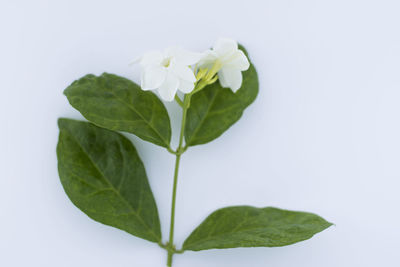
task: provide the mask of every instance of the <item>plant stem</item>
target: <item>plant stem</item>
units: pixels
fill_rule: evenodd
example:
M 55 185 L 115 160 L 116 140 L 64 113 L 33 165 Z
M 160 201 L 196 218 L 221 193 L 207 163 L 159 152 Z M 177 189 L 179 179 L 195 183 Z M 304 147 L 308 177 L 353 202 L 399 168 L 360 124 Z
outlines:
M 174 240 L 174 234 L 175 214 L 176 198 L 178 178 L 178 174 L 181 155 L 182 155 L 184 151 L 183 142 L 184 132 L 186 121 L 186 117 L 190 99 L 190 95 L 185 95 L 184 101 L 182 106 L 183 110 L 181 126 L 179 141 L 178 147 L 176 151 L 176 156 L 174 176 L 172 196 L 171 212 L 170 227 L 169 239 L 168 246 L 168 253 L 167 266 L 172 267 L 172 262 L 173 254 L 175 253 Z
M 177 187 L 178 174 L 180 159 L 181 155 L 179 154 L 177 155 L 176 156 L 175 168 L 174 177 L 173 187 L 172 198 L 171 211 L 170 232 L 168 245 L 170 246 L 168 252 L 167 266 L 172 266 L 172 260 L 173 254 L 174 254 L 172 249 L 173 247 L 174 230 L 175 212 L 176 197 Z
M 181 99 L 180 99 L 178 95 L 175 95 L 175 100 L 183 109 L 183 104 L 184 104 Z

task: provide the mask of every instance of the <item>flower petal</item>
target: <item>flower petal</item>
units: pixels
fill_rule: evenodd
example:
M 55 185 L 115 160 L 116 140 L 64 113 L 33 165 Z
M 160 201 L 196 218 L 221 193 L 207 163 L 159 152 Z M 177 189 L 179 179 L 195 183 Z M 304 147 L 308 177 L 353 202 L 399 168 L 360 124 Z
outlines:
M 193 84 L 196 80 L 196 78 L 193 72 L 193 70 L 189 67 L 184 65 L 178 64 L 174 61 L 175 62 L 172 62 L 168 69 L 168 70 L 172 72 L 178 77 L 183 80 L 191 82 L 193 82 Z
M 215 52 L 211 50 L 208 50 L 202 53 L 202 57 L 199 62 L 198 64 L 200 68 L 206 68 L 211 69 L 218 57 L 216 53 Z
M 154 66 L 146 68 L 142 71 L 141 84 L 142 89 L 145 90 L 152 90 L 158 88 L 163 83 L 166 78 L 167 72 L 165 68 L 160 66 Z
M 225 64 L 226 67 L 231 68 L 240 69 L 238 70 L 244 71 L 248 69 L 250 65 L 249 61 L 243 51 L 239 50 L 237 50 Z
M 186 94 L 192 92 L 194 88 L 194 83 L 192 82 L 186 81 L 184 80 L 180 80 L 179 86 L 178 89 L 179 90 L 184 93 Z
M 238 48 L 238 45 L 236 41 L 231 39 L 223 38 L 221 38 L 217 40 L 213 48 L 216 53 L 217 53 L 218 57 L 223 57 L 229 54 L 231 54 L 235 52 Z
M 172 101 L 174 98 L 178 88 L 179 84 L 179 79 L 173 73 L 169 72 L 168 71 L 166 78 L 159 88 L 158 87 L 158 91 L 162 99 L 166 101 Z
M 151 51 L 144 54 L 140 60 L 140 64 L 145 68 L 152 65 L 161 65 L 161 63 L 164 57 L 162 52 L 160 51 Z
M 222 87 L 226 87 L 230 88 L 233 92 L 235 92 L 241 87 L 242 81 L 242 74 L 240 70 L 232 68 L 222 68 L 218 73 L 219 80 Z
M 171 47 L 166 49 L 165 53 L 167 56 L 175 58 L 178 63 L 187 66 L 196 64 L 200 59 L 201 59 L 202 55 L 201 53 L 197 53 L 186 50 L 180 47 Z

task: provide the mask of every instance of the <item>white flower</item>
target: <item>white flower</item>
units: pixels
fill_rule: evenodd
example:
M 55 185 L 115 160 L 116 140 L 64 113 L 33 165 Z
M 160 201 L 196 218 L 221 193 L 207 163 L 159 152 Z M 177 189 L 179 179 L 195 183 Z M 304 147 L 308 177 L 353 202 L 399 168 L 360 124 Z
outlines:
M 190 66 L 197 63 L 201 57 L 202 54 L 190 52 L 178 47 L 172 47 L 162 51 L 155 51 L 149 52 L 142 56 L 138 61 L 142 68 L 141 84 L 142 90 L 153 90 L 157 89 L 162 99 L 166 101 L 172 101 L 176 95 L 177 89 L 184 93 L 190 93 L 194 88 L 194 84 L 196 80 L 194 73 Z
M 214 64 L 221 64 L 218 72 L 218 76 L 221 86 L 231 88 L 232 91 L 235 92 L 241 87 L 242 81 L 242 74 L 241 72 L 246 70 L 249 68 L 250 64 L 246 56 L 242 51 L 238 49 L 238 45 L 236 41 L 230 39 L 220 38 L 216 42 L 212 50 L 204 52 L 203 56 L 199 63 L 199 67 L 211 69 Z

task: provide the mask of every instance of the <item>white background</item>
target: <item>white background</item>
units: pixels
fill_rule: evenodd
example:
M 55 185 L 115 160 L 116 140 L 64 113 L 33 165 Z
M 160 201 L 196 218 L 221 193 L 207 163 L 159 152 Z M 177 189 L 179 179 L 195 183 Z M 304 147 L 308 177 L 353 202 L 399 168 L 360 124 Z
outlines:
M 176 45 L 199 51 L 206 49 L 220 36 L 235 38 L 247 48 L 259 74 L 260 90 L 257 100 L 246 110 L 242 119 L 218 139 L 208 144 L 191 148 L 183 157 L 178 190 L 176 242 L 179 248 L 188 234 L 213 210 L 228 205 L 247 204 L 257 206 L 271 206 L 317 213 L 336 225 L 307 241 L 281 248 L 235 249 L 185 253 L 174 258 L 174 267 L 243 267 L 276 267 L 399 266 L 400 205 L 400 62 L 400 5 L 398 1 L 336 0 L 223 1 L 219 0 L 177 1 L 98 1 L 68 0 L 62 1 L 2 0 L 0 6 L 0 112 L 1 116 L 0 241 L 0 265 L 6 267 L 22 266 L 59 267 L 81 266 L 152 267 L 165 266 L 166 254 L 158 246 L 91 220 L 74 206 L 64 193 L 58 177 L 55 149 L 58 136 L 57 117 L 83 118 L 68 103 L 62 91 L 74 80 L 88 73 L 100 74 L 105 71 L 138 81 L 138 69 L 127 65 L 147 50 Z M 165 240 L 167 236 L 174 157 L 161 148 L 131 137 L 144 161 L 159 209 Z M 168 104 L 175 130 L 179 119 L 178 109 L 175 104 Z

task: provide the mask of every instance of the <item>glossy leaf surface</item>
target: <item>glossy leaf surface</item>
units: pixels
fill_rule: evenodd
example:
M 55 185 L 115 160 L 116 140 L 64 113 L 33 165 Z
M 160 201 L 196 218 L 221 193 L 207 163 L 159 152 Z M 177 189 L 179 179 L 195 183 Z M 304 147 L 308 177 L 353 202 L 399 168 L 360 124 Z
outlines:
M 333 225 L 317 215 L 310 213 L 284 210 L 270 207 L 264 208 L 258 208 L 247 206 L 236 206 L 221 209 L 214 212 L 209 216 L 191 234 L 186 240 L 183 245 L 183 249 L 195 251 L 211 249 L 217 249 L 243 247 L 276 247 L 289 245 L 310 238 L 315 234 Z
M 218 81 L 215 83 L 206 87 L 199 92 L 194 94 L 191 99 L 191 103 L 187 113 L 187 120 L 185 130 L 185 139 L 187 145 L 192 146 L 207 143 L 215 139 L 225 132 L 229 128 L 242 116 L 243 112 L 255 99 L 258 93 L 258 78 L 257 73 L 252 63 L 248 70 L 242 73 L 243 79 L 241 88 L 234 94 L 230 88 L 223 88 Z M 245 52 L 244 47 L 239 47 Z
M 66 194 L 76 206 L 91 218 L 104 224 L 118 228 L 138 237 L 154 242 L 159 242 L 161 238 L 160 223 L 156 204 L 148 182 L 144 166 L 131 142 L 120 134 L 106 129 L 100 128 L 90 123 L 66 119 L 59 119 L 60 134 L 57 149 L 59 175 Z
M 104 73 L 100 76 L 89 74 L 73 82 L 64 92 L 72 106 L 78 110 L 86 119 L 98 126 L 112 130 L 123 131 L 134 134 L 145 140 L 164 147 L 169 147 L 171 136 L 170 120 L 167 111 L 161 101 L 152 92 L 144 91 L 135 83 L 125 78 L 112 74 Z

